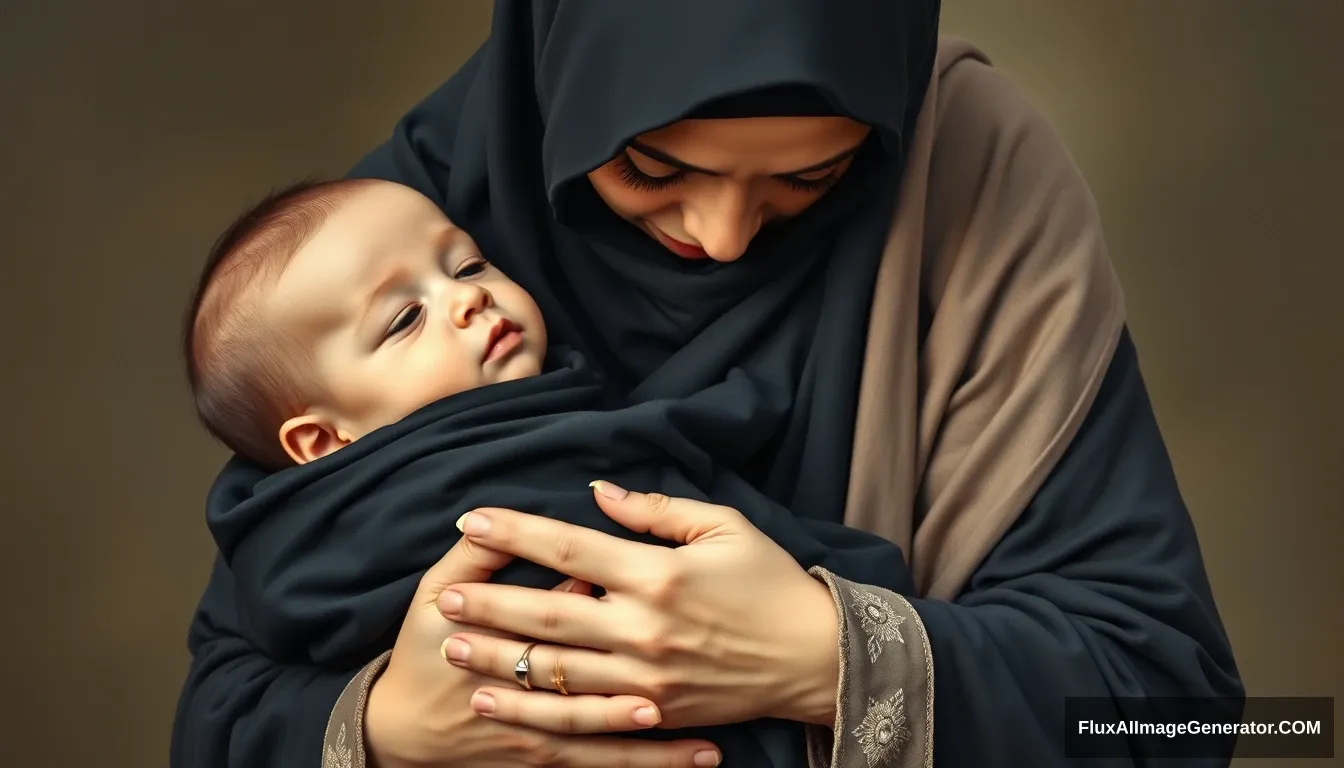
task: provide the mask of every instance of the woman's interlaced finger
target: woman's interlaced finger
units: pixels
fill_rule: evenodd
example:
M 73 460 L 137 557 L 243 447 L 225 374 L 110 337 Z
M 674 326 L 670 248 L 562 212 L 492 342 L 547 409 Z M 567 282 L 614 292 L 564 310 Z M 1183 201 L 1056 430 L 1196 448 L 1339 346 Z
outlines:
M 711 768 L 718 765 L 721 759 L 719 751 L 709 741 L 689 740 L 664 742 L 642 741 L 617 737 L 562 737 L 556 736 L 545 740 L 535 754 L 531 756 L 530 764 L 550 768 Z
M 516 666 L 527 650 L 529 670 L 526 680 L 533 689 L 550 692 L 559 691 L 562 685 L 567 694 L 607 694 L 630 691 L 633 681 L 641 680 L 641 669 L 633 668 L 629 659 L 600 651 L 536 643 L 473 633 L 456 633 L 444 643 L 444 656 L 455 665 L 511 684 L 517 679 Z
M 602 585 L 608 589 L 622 589 L 628 586 L 626 578 L 648 562 L 647 545 L 625 540 L 601 531 L 514 510 L 495 508 L 480 508 L 469 513 L 459 520 L 459 526 L 467 537 L 493 550 L 513 555 L 589 583 Z
M 654 727 L 661 719 L 656 709 L 648 699 L 632 696 L 576 695 L 566 697 L 547 691 L 528 691 L 498 687 L 488 687 L 477 690 L 470 703 L 477 712 L 493 719 L 555 734 L 580 735 L 626 732 Z

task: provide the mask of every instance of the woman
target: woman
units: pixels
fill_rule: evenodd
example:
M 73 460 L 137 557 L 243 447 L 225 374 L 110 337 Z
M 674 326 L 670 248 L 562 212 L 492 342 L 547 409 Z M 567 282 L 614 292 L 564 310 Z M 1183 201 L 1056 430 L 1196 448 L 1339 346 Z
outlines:
M 491 37 L 463 69 L 404 119 L 393 137 L 354 172 L 409 183 L 439 202 L 540 303 L 554 338 L 584 350 L 621 394 L 709 385 L 735 366 L 793 402 L 793 420 L 768 454 L 733 468 L 798 515 L 837 520 L 887 536 L 906 551 L 917 592 L 906 596 L 802 570 L 732 510 L 596 484 L 598 504 L 622 525 L 683 543 L 673 550 L 618 539 L 509 510 L 477 510 L 460 522 L 467 536 L 422 579 L 394 649 L 361 670 L 290 669 L 249 648 L 227 570 L 217 565 L 192 632 L 193 666 L 177 715 L 175 764 L 273 766 L 343 765 L 715 765 L 714 744 L 630 737 L 629 731 L 775 718 L 807 725 L 807 757 L 813 765 L 1063 765 L 1065 696 L 1242 696 L 1240 680 L 1204 574 L 1198 546 L 1144 391 L 1091 197 L 1054 131 L 971 47 L 937 40 L 937 0 L 864 4 L 840 14 L 819 2 L 541 3 L 497 0 Z M 605 588 L 606 596 L 520 590 L 486 583 L 492 571 L 517 555 Z

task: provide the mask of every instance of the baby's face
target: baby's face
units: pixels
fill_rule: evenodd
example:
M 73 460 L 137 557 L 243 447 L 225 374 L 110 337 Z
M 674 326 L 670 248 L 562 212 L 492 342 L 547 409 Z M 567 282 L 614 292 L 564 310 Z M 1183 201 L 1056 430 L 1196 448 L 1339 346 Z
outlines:
M 541 313 L 529 294 L 485 261 L 471 238 L 451 223 L 433 203 L 410 188 L 388 183 L 371 186 L 343 204 L 295 255 L 268 296 L 268 313 L 302 346 L 311 351 L 324 401 L 313 405 L 305 417 L 312 426 L 282 440 L 293 455 L 297 446 L 307 461 L 402 418 L 435 400 L 485 385 L 537 375 L 541 371 L 547 340 Z

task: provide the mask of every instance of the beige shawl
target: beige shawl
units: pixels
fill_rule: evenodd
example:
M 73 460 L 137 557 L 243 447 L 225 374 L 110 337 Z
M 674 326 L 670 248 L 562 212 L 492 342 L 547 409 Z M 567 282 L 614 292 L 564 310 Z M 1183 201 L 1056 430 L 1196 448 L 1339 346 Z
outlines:
M 920 596 L 952 600 L 1038 490 L 1078 430 L 1100 386 L 1124 326 L 1123 294 L 1106 252 L 1097 208 L 1053 128 L 1010 87 L 988 88 L 985 79 L 1001 80 L 984 55 L 965 42 L 944 39 L 915 133 L 900 192 L 900 202 L 878 276 L 860 395 L 845 524 L 892 539 L 907 554 Z

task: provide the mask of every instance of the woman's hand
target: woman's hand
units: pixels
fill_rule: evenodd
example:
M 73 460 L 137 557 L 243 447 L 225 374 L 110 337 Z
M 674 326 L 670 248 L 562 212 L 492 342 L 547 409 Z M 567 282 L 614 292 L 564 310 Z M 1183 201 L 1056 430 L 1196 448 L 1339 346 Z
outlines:
M 497 679 L 472 700 L 477 711 L 498 720 L 541 728 L 559 710 L 578 713 L 578 698 L 557 696 L 550 681 L 558 658 L 570 694 L 634 694 L 655 701 L 663 716 L 662 727 L 723 724 L 770 716 L 830 726 L 834 721 L 839 661 L 837 616 L 830 591 L 734 509 L 689 500 L 626 492 L 608 483 L 595 483 L 598 503 L 608 516 L 630 529 L 678 542 L 683 546 L 668 548 L 622 540 L 597 531 L 510 510 L 484 509 L 471 512 L 460 522 L 468 541 L 526 559 L 606 589 L 606 596 L 538 591 L 493 584 L 460 583 L 441 593 L 438 606 L 444 615 L 476 627 L 455 633 L 445 646 L 450 662 Z M 513 669 L 527 643 L 479 631 L 480 627 L 531 637 L 543 642 L 530 653 L 534 686 L 548 690 L 526 692 L 513 683 Z
M 659 715 L 651 701 L 633 696 L 577 696 L 564 700 L 565 708 L 542 711 L 526 728 L 480 717 L 472 709 L 473 692 L 492 681 L 469 671 L 451 666 L 444 661 L 444 642 L 450 633 L 466 629 L 501 641 L 518 642 L 512 636 L 446 621 L 436 608 L 436 601 L 449 583 L 483 581 L 512 558 L 462 539 L 422 578 L 386 669 L 370 689 L 365 716 L 365 741 L 370 767 L 395 768 L 450 765 L 477 768 L 496 766 L 618 766 L 625 767 L 714 766 L 720 761 L 716 747 L 702 740 L 659 742 L 590 735 L 643 729 L 658 723 Z M 587 593 L 588 585 L 572 580 L 559 588 L 571 587 L 576 594 Z

